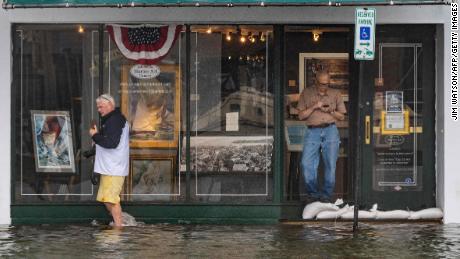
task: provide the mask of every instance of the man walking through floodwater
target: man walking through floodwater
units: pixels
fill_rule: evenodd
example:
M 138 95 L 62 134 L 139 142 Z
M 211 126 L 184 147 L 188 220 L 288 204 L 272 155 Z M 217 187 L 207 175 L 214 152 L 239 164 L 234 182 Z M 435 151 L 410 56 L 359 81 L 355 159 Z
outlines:
M 96 146 L 96 152 L 94 172 L 101 174 L 100 184 L 97 196 L 97 200 L 103 203 L 113 218 L 113 227 L 122 227 L 122 211 L 120 203 L 120 196 L 125 178 L 128 174 L 129 170 L 129 126 L 125 118 L 118 108 L 115 108 L 115 102 L 112 96 L 108 94 L 103 94 L 96 99 L 97 109 L 101 116 L 102 125 L 99 131 L 95 124 L 89 131 Z

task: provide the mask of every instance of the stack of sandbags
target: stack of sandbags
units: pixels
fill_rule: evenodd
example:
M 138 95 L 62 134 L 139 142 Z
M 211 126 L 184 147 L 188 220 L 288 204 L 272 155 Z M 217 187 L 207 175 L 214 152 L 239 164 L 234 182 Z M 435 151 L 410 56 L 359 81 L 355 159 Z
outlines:
M 377 210 L 378 206 L 375 203 L 369 211 L 363 210 L 358 210 L 358 219 L 365 219 L 388 220 L 402 220 L 407 219 L 411 220 L 424 219 L 443 219 L 443 213 L 441 209 L 437 208 L 431 208 L 418 211 L 415 212 L 402 210 L 382 211 Z M 341 209 L 339 206 L 343 204 L 343 200 L 339 199 L 334 204 L 330 203 L 314 202 L 307 205 L 304 209 L 302 215 L 302 219 L 341 219 L 350 220 L 354 218 L 354 206 L 345 205 Z

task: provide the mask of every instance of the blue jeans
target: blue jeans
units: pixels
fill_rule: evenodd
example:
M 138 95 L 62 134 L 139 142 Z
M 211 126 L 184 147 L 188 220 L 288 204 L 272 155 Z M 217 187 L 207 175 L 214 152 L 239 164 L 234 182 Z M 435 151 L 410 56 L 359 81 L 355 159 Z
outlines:
M 335 185 L 335 177 L 336 163 L 338 156 L 340 141 L 339 133 L 335 124 L 329 126 L 324 128 L 311 128 L 307 130 L 305 134 L 301 164 L 302 171 L 308 195 L 312 198 L 331 198 Z M 322 191 L 318 190 L 317 172 L 319 161 L 320 152 L 321 152 L 324 165 L 324 177 L 325 177 Z

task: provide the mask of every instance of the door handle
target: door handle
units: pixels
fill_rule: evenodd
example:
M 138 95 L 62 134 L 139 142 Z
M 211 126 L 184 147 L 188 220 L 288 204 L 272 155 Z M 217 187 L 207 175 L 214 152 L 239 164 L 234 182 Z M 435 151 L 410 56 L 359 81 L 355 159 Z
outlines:
M 371 116 L 367 115 L 365 117 L 365 144 L 370 144 L 371 129 L 369 128 L 371 128 L 370 117 Z

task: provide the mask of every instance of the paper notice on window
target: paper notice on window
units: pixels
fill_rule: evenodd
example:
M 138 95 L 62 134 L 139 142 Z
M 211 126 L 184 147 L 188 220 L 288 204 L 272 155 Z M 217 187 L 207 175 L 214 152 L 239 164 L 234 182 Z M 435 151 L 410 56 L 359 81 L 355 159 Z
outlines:
M 239 113 L 237 112 L 229 112 L 231 113 L 226 113 L 226 131 L 238 131 L 239 129 Z
M 385 125 L 386 129 L 391 130 L 399 130 L 404 129 L 404 118 L 403 113 L 387 113 L 385 116 Z

